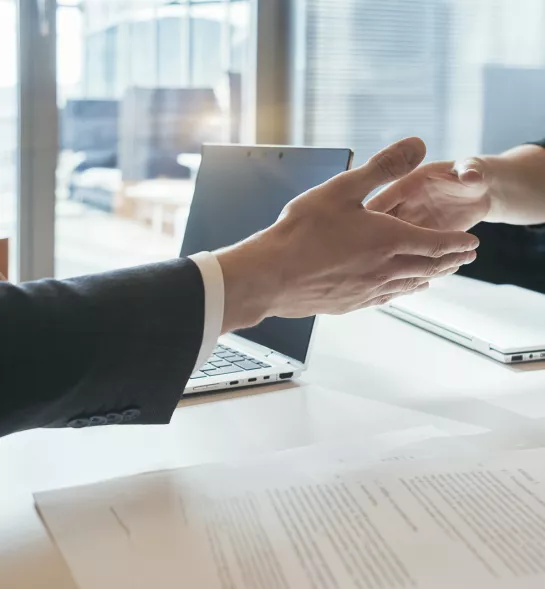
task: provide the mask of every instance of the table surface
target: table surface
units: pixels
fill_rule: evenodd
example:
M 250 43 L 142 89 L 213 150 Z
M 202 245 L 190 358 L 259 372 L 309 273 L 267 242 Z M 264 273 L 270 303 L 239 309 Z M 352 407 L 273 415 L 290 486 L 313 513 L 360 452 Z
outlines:
M 310 368 L 298 383 L 239 393 L 236 399 L 222 395 L 190 400 L 176 411 L 170 426 L 109 427 L 86 430 L 58 430 L 26 432 L 0 439 L 0 576 L 2 587 L 13 589 L 76 589 L 69 572 L 34 510 L 32 493 L 41 490 L 94 482 L 99 480 L 142 472 L 253 456 L 273 451 L 315 444 L 357 440 L 370 443 L 385 439 L 438 454 L 452 450 L 453 445 L 462 452 L 545 447 L 545 363 L 514 367 L 501 364 L 374 310 L 366 310 L 349 316 L 320 319 Z

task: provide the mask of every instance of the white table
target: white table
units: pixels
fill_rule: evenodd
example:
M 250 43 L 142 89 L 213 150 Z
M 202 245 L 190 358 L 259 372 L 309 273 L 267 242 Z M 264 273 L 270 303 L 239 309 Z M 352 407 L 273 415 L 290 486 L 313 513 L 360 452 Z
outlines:
M 474 448 L 505 449 L 545 446 L 545 364 L 536 364 L 520 368 L 507 367 L 378 312 L 371 310 L 345 317 L 321 319 L 311 367 L 301 382 L 250 396 L 178 408 L 170 426 L 102 428 L 76 431 L 72 430 L 26 432 L 0 440 L 0 586 L 12 589 L 75 589 L 69 573 L 33 509 L 32 491 L 93 482 L 102 479 L 146 471 L 243 457 L 281 449 L 346 440 L 377 440 L 376 436 L 393 438 L 401 443 L 414 443 L 435 453 L 450 450 L 453 443 L 463 452 Z

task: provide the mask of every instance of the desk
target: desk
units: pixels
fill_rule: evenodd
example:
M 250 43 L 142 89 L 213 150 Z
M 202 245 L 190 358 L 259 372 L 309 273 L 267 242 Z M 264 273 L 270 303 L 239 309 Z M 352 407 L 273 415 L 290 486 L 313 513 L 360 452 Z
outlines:
M 545 446 L 545 366 L 536 364 L 517 369 L 500 364 L 374 310 L 367 310 L 350 316 L 320 319 L 311 368 L 299 383 L 232 400 L 222 400 L 178 408 L 170 426 L 132 427 L 26 432 L 0 440 L 0 577 L 2 586 L 11 589 L 75 589 L 69 573 L 33 509 L 32 491 L 93 482 L 97 480 L 141 472 L 251 456 L 266 452 L 346 439 L 373 440 L 377 436 L 391 436 L 440 453 L 449 451 L 449 441 L 462 451 Z

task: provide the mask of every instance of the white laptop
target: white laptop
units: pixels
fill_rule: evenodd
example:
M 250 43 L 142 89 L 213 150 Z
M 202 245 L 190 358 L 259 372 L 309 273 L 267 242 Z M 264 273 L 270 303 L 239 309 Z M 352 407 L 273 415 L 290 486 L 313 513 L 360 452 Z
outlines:
M 454 276 L 432 282 L 429 291 L 397 299 L 380 308 L 385 312 L 504 363 L 515 363 L 545 360 L 545 295 L 512 285 L 496 285 L 464 277 Z
M 202 251 L 212 251 L 237 242 L 274 223 L 285 205 L 296 196 L 348 169 L 352 160 L 352 153 L 349 149 L 304 148 L 260 146 L 205 145 L 181 252 L 183 257 Z M 183 395 L 264 384 L 296 377 L 306 368 L 315 321 L 314 317 L 300 319 L 270 318 L 253 328 L 222 337 L 212 357 L 189 380 Z

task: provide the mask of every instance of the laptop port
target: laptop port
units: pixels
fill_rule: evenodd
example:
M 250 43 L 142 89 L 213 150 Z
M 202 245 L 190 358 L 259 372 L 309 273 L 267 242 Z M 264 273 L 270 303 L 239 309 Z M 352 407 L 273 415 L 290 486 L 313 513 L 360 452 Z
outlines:
M 257 380 L 257 378 L 252 378 L 248 379 L 248 381 L 249 383 L 254 382 L 258 381 Z
M 262 378 L 265 380 L 269 380 L 270 378 L 270 376 L 266 376 Z M 543 357 L 545 357 L 545 354 L 543 354 Z
M 512 356 L 511 360 L 513 361 L 511 362 L 518 362 L 523 361 L 523 355 L 514 355 L 516 356 Z
M 231 386 L 239 384 L 239 381 L 231 381 L 230 384 Z
M 288 379 L 292 378 L 294 373 L 292 372 L 288 372 L 290 373 L 281 373 L 279 376 L 280 379 Z

